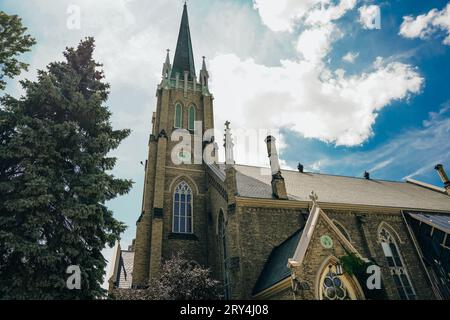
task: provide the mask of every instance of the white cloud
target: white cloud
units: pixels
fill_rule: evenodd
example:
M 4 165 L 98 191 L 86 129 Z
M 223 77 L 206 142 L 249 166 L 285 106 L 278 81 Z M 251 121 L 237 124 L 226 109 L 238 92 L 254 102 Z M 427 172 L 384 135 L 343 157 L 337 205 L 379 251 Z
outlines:
M 253 0 L 254 8 L 257 9 L 264 24 L 274 31 L 292 31 L 292 28 L 296 20 L 304 16 L 311 7 L 321 2 L 321 0 L 279 0 L 275 1 L 271 0 Z
M 368 29 L 378 29 L 380 28 L 380 24 L 381 14 L 380 7 L 376 5 L 365 5 L 359 8 L 360 17 L 359 21 L 363 27 L 363 28 Z
M 252 59 L 240 60 L 237 56 L 230 54 L 217 57 L 211 61 L 211 69 L 216 74 L 213 86 L 213 91 L 216 97 L 215 102 L 216 117 L 222 122 L 227 118 L 239 126 L 254 128 L 289 128 L 306 137 L 349 146 L 361 144 L 372 135 L 371 127 L 374 123 L 378 111 L 395 100 L 406 98 L 409 94 L 419 92 L 424 80 L 411 66 L 399 62 L 383 63 L 378 60 L 372 72 L 346 77 L 341 71 L 337 74 L 327 73 L 327 69 L 305 60 L 296 61 L 282 61 L 281 67 L 268 67 L 256 64 Z
M 342 33 L 332 24 L 327 24 L 307 29 L 301 33 L 298 39 L 296 49 L 303 57 L 306 60 L 313 63 L 318 63 L 322 61 L 322 59 L 326 57 L 330 51 L 331 47 L 331 43 L 341 37 Z
M 435 9 L 430 10 L 428 13 L 420 15 L 416 17 L 411 16 L 407 16 L 403 17 L 403 21 L 400 27 L 399 34 L 407 38 L 415 38 L 426 39 L 432 34 L 440 30 L 444 31 L 446 33 L 446 37 L 443 41 L 443 44 L 450 45 L 450 3 L 448 3 L 446 7 L 439 11 Z
M 354 8 L 356 4 L 357 0 L 341 0 L 337 5 L 333 5 L 332 3 L 324 0 L 322 4 L 318 9 L 315 5 L 314 9 L 310 10 L 307 15 L 305 22 L 310 25 L 325 24 L 338 19 L 342 17 L 346 12 Z
M 216 118 L 222 123 L 226 119 L 232 121 L 234 127 L 259 128 L 288 128 L 308 138 L 315 138 L 339 145 L 355 146 L 365 142 L 372 134 L 372 128 L 378 112 L 395 100 L 407 98 L 410 94 L 419 92 L 425 80 L 412 66 L 394 61 L 386 62 L 380 57 L 375 60 L 371 71 L 347 77 L 344 70 L 330 70 L 325 63 L 334 42 L 344 36 L 333 21 L 355 6 L 356 1 L 342 1 L 334 7 L 328 2 L 321 2 L 327 5 L 321 20 L 318 15 L 317 2 L 307 1 L 290 2 L 286 1 L 276 3 L 259 0 L 254 0 L 255 5 L 258 9 L 262 19 L 271 29 L 292 31 L 295 21 L 292 17 L 304 17 L 306 21 L 321 21 L 313 26 L 308 26 L 299 34 L 296 46 L 298 58 L 280 61 L 281 66 L 270 67 L 256 63 L 254 59 L 242 59 L 234 54 L 219 55 L 210 61 L 210 68 L 213 75 L 212 89 L 215 95 Z M 358 54 L 349 53 L 345 60 L 354 61 Z M 284 17 L 290 24 L 276 24 L 279 17 Z M 269 11 L 272 5 L 276 6 L 276 11 Z
M 348 53 L 343 56 L 342 59 L 342 60 L 347 62 L 350 63 L 354 63 L 356 59 L 359 55 L 359 53 L 348 52 Z
M 258 9 L 259 13 L 264 24 L 274 31 L 287 31 L 292 32 L 298 20 L 305 19 L 306 24 L 310 25 L 325 24 L 340 18 L 349 10 L 353 9 L 358 0 L 340 0 L 335 6 L 331 0 L 253 0 L 254 8 Z

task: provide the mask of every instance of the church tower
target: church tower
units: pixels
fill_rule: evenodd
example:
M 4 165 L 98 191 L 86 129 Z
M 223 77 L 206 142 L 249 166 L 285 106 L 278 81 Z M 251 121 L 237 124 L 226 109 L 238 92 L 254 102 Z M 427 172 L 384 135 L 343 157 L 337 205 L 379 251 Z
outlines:
M 169 49 L 162 70 L 162 79 L 156 90 L 157 105 L 152 117 L 152 131 L 149 138 L 148 158 L 145 165 L 145 179 L 141 214 L 137 222 L 137 227 L 133 273 L 133 287 L 138 288 L 146 285 L 148 281 L 159 274 L 162 261 L 179 252 L 183 252 L 185 257 L 204 265 L 208 264 L 207 257 L 207 188 L 205 170 L 202 158 L 204 149 L 211 146 L 213 139 L 212 135 L 204 141 L 204 133 L 209 129 L 213 129 L 213 98 L 209 91 L 208 84 L 209 77 L 204 56 L 202 67 L 198 78 L 196 74 L 186 3 L 184 6 L 174 59 L 171 64 Z M 180 141 L 189 142 L 192 147 L 179 147 Z

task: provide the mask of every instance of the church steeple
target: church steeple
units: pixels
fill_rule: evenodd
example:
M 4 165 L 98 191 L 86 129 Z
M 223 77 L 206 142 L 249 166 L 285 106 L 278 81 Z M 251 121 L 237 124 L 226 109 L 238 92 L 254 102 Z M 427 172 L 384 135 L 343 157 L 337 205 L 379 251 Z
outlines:
M 195 67 L 191 38 L 188 17 L 187 6 L 185 2 L 179 33 L 176 50 L 172 70 L 171 77 L 175 79 L 177 72 L 180 78 L 183 78 L 185 71 L 189 71 L 188 79 L 191 81 L 196 78 Z

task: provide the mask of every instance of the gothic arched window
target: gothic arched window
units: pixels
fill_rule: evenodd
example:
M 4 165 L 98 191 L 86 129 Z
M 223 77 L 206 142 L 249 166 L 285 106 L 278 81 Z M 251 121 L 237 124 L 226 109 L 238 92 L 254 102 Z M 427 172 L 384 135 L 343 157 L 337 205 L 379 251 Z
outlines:
M 182 126 L 182 106 L 180 104 L 176 104 L 175 108 L 174 125 L 175 128 L 181 128 Z
M 196 117 L 196 111 L 195 106 L 191 105 L 189 108 L 188 117 L 188 129 L 190 130 L 194 130 L 195 123 Z
M 182 181 L 175 189 L 173 197 L 173 233 L 192 233 L 193 215 L 193 211 L 192 190 L 186 182 Z
M 384 255 L 386 257 L 390 271 L 401 299 L 406 299 L 408 300 L 415 299 L 416 296 L 402 258 L 396 242 L 394 238 L 389 231 L 385 228 L 381 228 L 378 235 L 381 243 Z

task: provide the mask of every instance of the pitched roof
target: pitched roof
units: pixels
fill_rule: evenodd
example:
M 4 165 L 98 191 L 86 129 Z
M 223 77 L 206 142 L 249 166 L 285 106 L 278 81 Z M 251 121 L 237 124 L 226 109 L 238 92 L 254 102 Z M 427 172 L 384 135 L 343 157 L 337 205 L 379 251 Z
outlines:
M 290 276 L 291 272 L 287 266 L 288 260 L 293 257 L 299 241 L 302 234 L 303 228 L 298 230 L 281 244 L 273 249 L 257 281 L 253 290 L 253 295 L 254 295 L 272 286 L 282 280 Z
M 192 80 L 196 78 L 195 70 L 195 66 L 192 46 L 191 39 L 187 9 L 187 5 L 184 4 L 183 12 L 178 38 L 172 70 L 171 77 L 175 78 L 176 74 L 179 73 L 181 79 L 183 79 L 185 71 L 189 71 L 189 80 L 193 81 Z
M 127 289 L 131 288 L 132 284 L 132 274 L 134 258 L 134 251 L 121 250 L 120 252 L 119 263 L 116 281 L 115 286 L 121 289 Z
M 429 213 L 411 212 L 408 212 L 410 216 L 429 225 L 442 231 L 446 233 L 450 234 L 450 215 L 446 215 Z
M 281 170 L 286 186 L 289 198 L 293 200 L 310 201 L 309 195 L 313 189 L 317 195 L 319 203 L 333 203 L 378 206 L 445 211 L 450 211 L 450 197 L 443 193 L 412 183 L 360 178 L 305 172 L 301 173 L 297 171 L 287 170 Z M 237 172 L 236 177 L 238 194 L 243 197 L 258 198 L 272 198 L 271 178 L 270 169 L 253 166 L 235 165 Z M 220 169 L 224 172 L 225 166 L 220 164 Z

